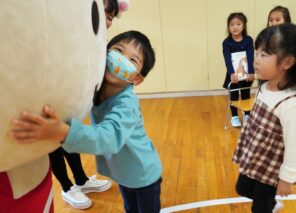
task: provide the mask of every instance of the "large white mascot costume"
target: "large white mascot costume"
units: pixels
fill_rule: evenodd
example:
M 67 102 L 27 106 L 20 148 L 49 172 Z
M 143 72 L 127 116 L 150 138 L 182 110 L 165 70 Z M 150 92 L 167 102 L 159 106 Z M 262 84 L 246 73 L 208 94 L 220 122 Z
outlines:
M 103 0 L 83 0 L 79 1 L 67 0 L 0 0 L 0 7 L 0 93 L 1 97 L 0 106 L 0 212 L 48 212 L 53 210 L 52 205 L 51 176 L 47 154 L 57 148 L 55 144 L 47 141 L 28 145 L 20 145 L 8 139 L 7 134 L 11 119 L 17 117 L 22 110 L 29 110 L 38 113 L 45 104 L 49 104 L 56 108 L 65 120 L 74 117 L 82 119 L 88 112 L 92 104 L 92 97 L 96 85 L 100 86 L 104 73 L 107 37 Z

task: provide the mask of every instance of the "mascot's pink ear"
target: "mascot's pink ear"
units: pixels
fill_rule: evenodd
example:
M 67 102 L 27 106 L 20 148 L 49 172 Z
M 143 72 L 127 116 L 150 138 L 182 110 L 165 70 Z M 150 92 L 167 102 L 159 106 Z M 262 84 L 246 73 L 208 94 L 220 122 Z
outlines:
M 121 13 L 127 11 L 129 7 L 130 2 L 128 1 L 130 0 L 117 0 L 118 2 L 119 8 L 119 12 L 117 16 L 119 18 L 121 17 Z
M 128 5 L 127 2 L 121 2 L 119 6 L 119 10 L 122 11 L 126 11 L 128 9 Z

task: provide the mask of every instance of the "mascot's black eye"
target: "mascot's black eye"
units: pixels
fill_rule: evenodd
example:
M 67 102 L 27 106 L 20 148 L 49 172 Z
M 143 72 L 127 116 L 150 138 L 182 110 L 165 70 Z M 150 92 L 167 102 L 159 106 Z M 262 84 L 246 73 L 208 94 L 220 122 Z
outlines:
M 92 23 L 94 34 L 97 35 L 99 27 L 99 13 L 98 6 L 95 0 L 94 2 L 93 0 L 91 12 L 92 14 Z

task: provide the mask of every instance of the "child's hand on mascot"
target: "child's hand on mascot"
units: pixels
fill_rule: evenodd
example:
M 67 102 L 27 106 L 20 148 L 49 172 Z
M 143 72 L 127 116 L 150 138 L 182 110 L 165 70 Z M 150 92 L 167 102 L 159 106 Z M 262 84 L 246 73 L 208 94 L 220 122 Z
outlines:
M 43 109 L 43 116 L 33 113 L 25 111 L 21 112 L 20 118 L 12 120 L 11 127 L 10 131 L 8 133 L 9 137 L 18 143 L 26 144 L 27 143 L 32 143 L 38 141 L 47 140 L 51 140 L 57 142 L 64 141 L 69 131 L 69 125 L 62 121 L 57 112 L 53 108 L 49 106 L 45 106 Z

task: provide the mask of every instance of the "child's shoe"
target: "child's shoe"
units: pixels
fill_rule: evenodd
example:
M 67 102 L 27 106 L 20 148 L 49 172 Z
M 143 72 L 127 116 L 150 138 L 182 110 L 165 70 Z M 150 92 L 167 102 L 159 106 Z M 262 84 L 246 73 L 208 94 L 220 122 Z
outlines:
M 244 122 L 245 124 L 248 120 L 249 119 L 249 115 L 244 115 Z
M 283 203 L 282 203 L 278 200 L 276 200 L 276 203 L 272 211 L 272 213 L 277 213 L 278 211 L 279 210 L 283 208 L 284 207 Z
M 94 176 L 89 177 L 89 180 L 85 182 L 85 184 L 81 186 L 77 185 L 72 186 L 75 187 L 76 190 L 79 190 L 84 193 L 95 192 L 102 192 L 107 190 L 110 189 L 112 184 L 110 180 L 98 180 L 96 177 L 96 175 L 92 175 Z
M 233 127 L 241 127 L 241 123 L 238 116 L 232 116 L 231 121 L 232 128 Z
M 65 201 L 73 207 L 79 209 L 85 209 L 89 208 L 92 204 L 92 202 L 85 194 L 78 190 L 76 190 L 72 185 L 71 189 L 66 192 L 62 191 L 62 199 Z

